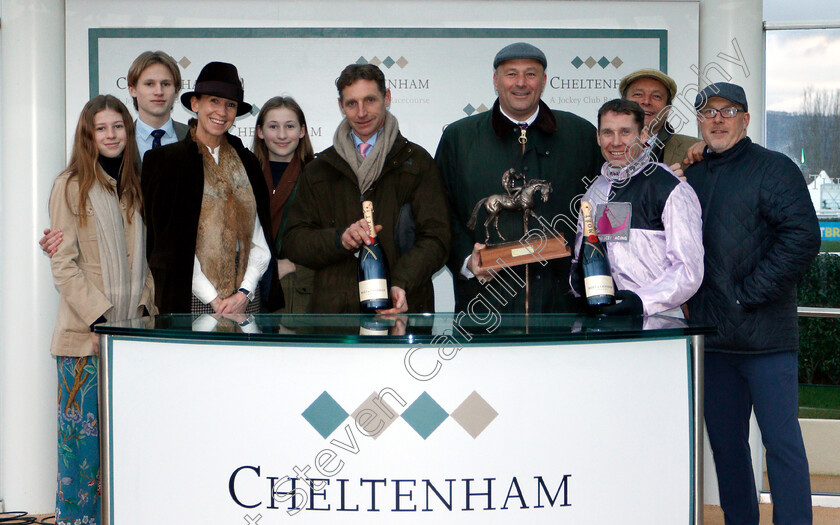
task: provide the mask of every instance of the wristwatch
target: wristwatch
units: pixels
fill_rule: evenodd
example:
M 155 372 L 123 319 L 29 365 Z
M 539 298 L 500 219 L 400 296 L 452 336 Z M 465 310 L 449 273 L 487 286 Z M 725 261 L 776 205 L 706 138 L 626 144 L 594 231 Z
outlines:
M 246 295 L 249 301 L 253 301 L 254 297 L 254 294 L 248 290 L 244 288 L 239 288 L 237 292 L 241 292 Z

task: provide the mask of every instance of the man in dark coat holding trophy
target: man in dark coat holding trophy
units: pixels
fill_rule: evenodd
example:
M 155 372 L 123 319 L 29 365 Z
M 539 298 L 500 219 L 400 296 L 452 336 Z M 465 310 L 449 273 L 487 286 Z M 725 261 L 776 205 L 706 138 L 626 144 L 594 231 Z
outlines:
M 530 218 L 529 230 L 539 229 L 550 239 L 554 232 L 562 233 L 567 240 L 573 240 L 577 222 L 577 198 L 584 193 L 589 180 L 594 179 L 602 162 L 594 126 L 582 118 L 567 112 L 551 110 L 540 98 L 545 86 L 547 61 L 544 53 L 533 45 L 519 42 L 505 47 L 495 57 L 493 78 L 498 97 L 491 110 L 459 120 L 446 128 L 440 141 L 435 158 L 444 180 L 450 204 L 453 234 L 449 265 L 454 281 L 456 311 L 473 311 L 469 302 L 480 296 L 499 312 L 522 313 L 560 312 L 574 310 L 574 302 L 569 290 L 568 279 L 570 263 L 568 257 L 526 264 L 506 267 L 493 272 L 488 271 L 488 260 L 481 266 L 480 251 L 484 248 L 485 232 L 483 226 L 489 215 L 477 204 L 492 194 L 517 195 L 528 182 L 540 180 L 551 184 L 551 193 L 546 201 L 537 197 L 533 211 L 540 219 Z M 503 211 L 499 216 L 498 233 L 492 222 L 488 225 L 491 242 L 516 241 L 526 237 L 522 212 Z M 475 229 L 467 227 L 475 210 L 477 216 Z

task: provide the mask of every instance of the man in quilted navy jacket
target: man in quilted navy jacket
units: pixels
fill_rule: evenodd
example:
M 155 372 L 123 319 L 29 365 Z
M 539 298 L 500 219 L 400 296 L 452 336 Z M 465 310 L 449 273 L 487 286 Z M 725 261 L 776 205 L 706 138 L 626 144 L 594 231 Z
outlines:
M 797 416 L 798 406 L 797 356 L 798 340 L 796 285 L 819 250 L 820 236 L 818 221 L 801 172 L 788 157 L 753 144 L 746 134 L 750 118 L 746 96 L 741 86 L 721 82 L 707 86 L 697 96 L 695 104 L 702 136 L 707 145 L 703 161 L 688 168 L 686 174 L 702 205 L 705 276 L 699 292 L 688 302 L 690 320 L 717 326 L 718 333 L 707 338 L 705 357 L 705 417 L 718 477 L 721 504 L 727 524 L 758 525 L 759 512 L 748 441 L 750 411 L 754 409 L 766 451 L 768 474 L 772 492 L 774 524 L 810 524 L 812 520 L 809 470 Z

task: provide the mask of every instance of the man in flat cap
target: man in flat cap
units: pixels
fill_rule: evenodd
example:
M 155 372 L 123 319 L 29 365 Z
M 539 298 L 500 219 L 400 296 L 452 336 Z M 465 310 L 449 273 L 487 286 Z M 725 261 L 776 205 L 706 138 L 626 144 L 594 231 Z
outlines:
M 810 524 L 812 519 L 809 471 L 798 419 L 798 334 L 796 284 L 818 252 L 821 238 L 816 214 L 800 170 L 787 156 L 755 145 L 746 134 L 750 118 L 745 92 L 740 86 L 720 81 L 701 90 L 695 101 L 701 133 L 706 144 L 702 161 L 686 169 L 687 180 L 695 189 L 702 208 L 705 277 L 700 289 L 688 304 L 689 319 L 700 324 L 717 326 L 717 333 L 707 337 L 705 347 L 705 418 L 718 476 L 720 499 L 727 523 L 758 525 L 759 512 L 748 441 L 750 411 L 754 409 L 766 451 L 768 475 L 772 493 L 774 523 Z
M 509 291 L 493 304 L 500 312 L 525 313 L 525 266 L 529 267 L 529 311 L 534 313 L 571 311 L 574 307 L 574 299 L 568 290 L 569 258 L 555 259 L 544 265 L 537 263 L 513 267 L 499 274 L 507 274 L 506 287 L 501 283 L 484 294 L 486 286 L 492 286 L 493 274 L 478 264 L 478 251 L 484 247 L 483 223 L 487 215 L 479 215 L 475 230 L 468 229 L 467 224 L 478 202 L 490 195 L 505 191 L 514 194 L 525 180 L 542 179 L 551 183 L 553 191 L 547 202 L 539 201 L 533 211 L 569 240 L 573 239 L 577 217 L 576 198 L 583 194 L 589 179 L 594 179 L 602 162 L 594 126 L 582 118 L 567 112 L 551 110 L 540 98 L 545 86 L 547 61 L 543 52 L 531 44 L 521 42 L 506 46 L 495 56 L 493 80 L 498 96 L 491 110 L 459 120 L 446 127 L 434 157 L 444 179 L 452 215 L 453 240 L 448 266 L 453 274 L 457 311 L 467 311 L 471 300 L 482 294 L 486 298 L 499 297 L 499 290 Z M 522 214 L 518 212 L 502 212 L 497 226 L 505 239 L 516 241 L 524 236 Z M 503 189 L 500 180 L 510 170 L 521 178 L 509 177 L 516 182 Z M 532 221 L 531 228 L 539 226 Z
M 682 164 L 690 147 L 701 140 L 694 137 L 678 134 L 667 120 L 672 102 L 677 93 L 677 85 L 671 77 L 655 69 L 640 69 L 629 74 L 620 81 L 619 90 L 622 98 L 637 102 L 645 112 L 645 126 L 642 136 L 649 148 L 651 160 L 665 164 L 675 171 L 684 168 Z

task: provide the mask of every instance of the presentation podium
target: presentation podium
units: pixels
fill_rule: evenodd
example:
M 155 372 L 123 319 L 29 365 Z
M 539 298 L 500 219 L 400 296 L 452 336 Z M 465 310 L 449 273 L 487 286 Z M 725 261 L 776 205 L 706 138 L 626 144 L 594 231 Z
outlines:
M 357 315 L 164 316 L 96 326 L 101 339 L 100 382 L 103 523 L 121 525 L 159 523 L 372 523 L 489 524 L 702 523 L 703 496 L 702 371 L 703 336 L 713 330 L 668 317 L 613 318 L 560 315 L 501 315 L 489 309 L 467 313 L 384 317 Z

